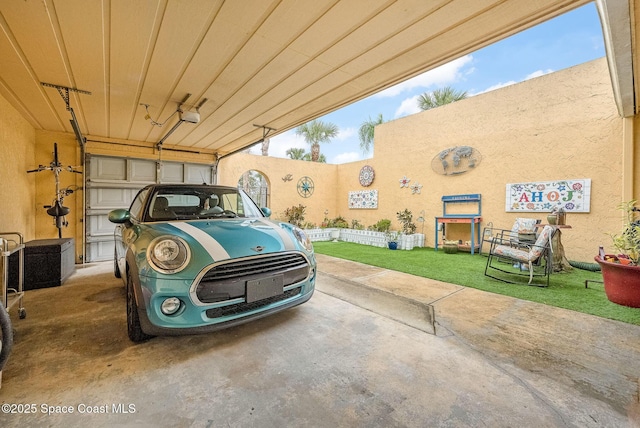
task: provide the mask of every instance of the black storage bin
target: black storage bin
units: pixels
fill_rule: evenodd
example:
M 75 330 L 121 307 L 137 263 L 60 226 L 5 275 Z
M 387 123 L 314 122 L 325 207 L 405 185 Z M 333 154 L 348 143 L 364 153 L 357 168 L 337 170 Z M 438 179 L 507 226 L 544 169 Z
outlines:
M 74 238 L 63 238 L 61 239 L 46 239 L 29 241 L 25 243 L 24 254 L 24 290 L 28 290 L 58 286 L 62 285 L 67 278 L 75 271 Z M 16 287 L 18 282 L 18 260 L 17 253 L 13 253 L 10 257 L 9 281 L 10 287 Z

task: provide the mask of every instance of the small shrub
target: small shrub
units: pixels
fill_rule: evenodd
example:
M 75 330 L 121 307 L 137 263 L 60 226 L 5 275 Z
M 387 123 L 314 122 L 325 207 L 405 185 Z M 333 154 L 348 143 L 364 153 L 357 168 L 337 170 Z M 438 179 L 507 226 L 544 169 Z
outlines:
M 300 204 L 296 208 L 296 205 L 286 209 L 283 215 L 287 222 L 296 226 L 301 227 L 304 223 L 304 219 L 306 207 Z
M 416 230 L 416 225 L 412 222 L 413 215 L 412 217 L 412 212 L 407 209 L 403 211 L 397 212 L 397 217 L 400 222 L 402 226 L 402 232 L 405 234 L 414 234 Z
M 339 216 L 331 220 L 329 220 L 326 227 L 339 228 L 346 228 L 350 227 L 346 219 L 341 216 Z
M 364 225 L 361 224 L 358 220 L 354 219 L 351 223 L 351 228 L 357 230 L 362 230 L 364 229 Z
M 391 226 L 391 220 L 387 219 L 380 219 L 375 225 L 371 226 L 370 227 L 369 229 L 373 231 L 384 232 L 388 232 Z

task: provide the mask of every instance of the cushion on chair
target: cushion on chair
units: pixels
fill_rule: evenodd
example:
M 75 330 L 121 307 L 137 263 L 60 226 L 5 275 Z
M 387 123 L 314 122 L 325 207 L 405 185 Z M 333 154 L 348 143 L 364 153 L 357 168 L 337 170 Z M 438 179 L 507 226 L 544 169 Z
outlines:
M 540 257 L 541 254 L 551 237 L 554 231 L 552 227 L 547 225 L 543 229 L 539 235 L 534 245 L 530 251 L 530 260 L 535 260 Z
M 518 260 L 522 262 L 529 262 L 530 251 L 522 249 L 517 248 L 509 245 L 497 245 L 492 252 L 494 256 L 502 256 L 513 259 Z
M 493 255 L 506 257 L 521 261 L 522 262 L 531 262 L 535 261 L 540 257 L 552 234 L 554 229 L 550 226 L 545 226 L 535 242 L 530 249 L 525 249 L 514 247 L 510 245 L 497 245 L 493 250 Z
M 536 226 L 539 222 L 539 220 L 530 218 L 516 218 L 515 230 L 519 233 L 536 233 Z

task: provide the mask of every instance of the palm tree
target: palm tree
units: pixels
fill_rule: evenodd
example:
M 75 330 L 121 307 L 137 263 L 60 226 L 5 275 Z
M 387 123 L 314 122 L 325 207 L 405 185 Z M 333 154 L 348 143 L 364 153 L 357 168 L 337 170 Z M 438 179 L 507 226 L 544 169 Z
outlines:
M 418 101 L 419 108 L 422 110 L 427 110 L 447 104 L 467 98 L 467 91 L 459 91 L 449 86 L 439 89 L 437 89 L 430 93 L 426 92 L 419 96 Z
M 266 137 L 262 140 L 261 146 L 261 150 L 262 156 L 268 156 L 268 154 L 270 139 Z
M 329 143 L 333 137 L 337 135 L 339 131 L 337 125 L 329 122 L 325 122 L 318 120 L 314 120 L 312 121 L 300 126 L 296 130 L 296 135 L 300 135 L 304 137 L 306 143 L 310 144 L 311 150 L 311 161 L 318 162 L 320 155 L 320 143 Z
M 318 160 L 315 162 L 322 163 L 326 163 L 326 157 L 323 153 L 319 154 Z M 303 157 L 303 160 L 308 161 L 312 161 L 311 157 L 311 153 L 305 153 Z
M 374 127 L 383 123 L 384 123 L 383 115 L 380 113 L 376 119 L 371 119 L 371 117 L 366 121 L 362 123 L 359 129 L 360 148 L 364 153 L 368 153 L 373 146 L 374 142 Z
M 302 160 L 304 159 L 305 151 L 303 148 L 289 148 L 285 153 L 290 159 L 295 160 Z

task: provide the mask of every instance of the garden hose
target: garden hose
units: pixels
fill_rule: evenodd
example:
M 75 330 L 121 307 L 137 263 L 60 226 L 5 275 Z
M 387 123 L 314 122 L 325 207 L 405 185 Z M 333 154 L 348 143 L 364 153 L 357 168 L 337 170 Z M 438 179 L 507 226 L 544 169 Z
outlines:
M 593 272 L 599 272 L 601 269 L 599 264 L 595 263 L 582 262 L 574 261 L 569 261 L 569 263 L 572 267 Z

